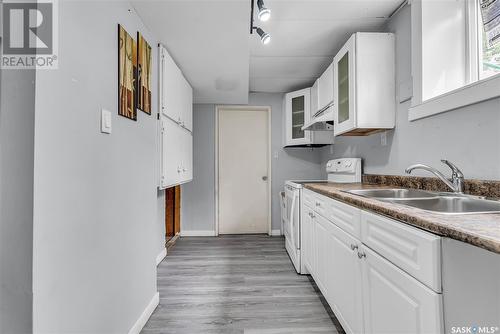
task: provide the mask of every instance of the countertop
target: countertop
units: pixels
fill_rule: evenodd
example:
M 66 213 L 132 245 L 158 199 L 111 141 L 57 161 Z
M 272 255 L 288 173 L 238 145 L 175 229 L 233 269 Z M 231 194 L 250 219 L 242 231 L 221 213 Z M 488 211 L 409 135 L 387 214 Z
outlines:
M 403 188 L 377 184 L 355 183 L 344 184 L 340 183 L 324 182 L 326 183 L 305 183 L 304 187 L 318 193 L 363 209 L 386 216 L 441 236 L 454 239 L 500 254 L 500 214 L 478 214 L 456 215 L 444 215 L 430 212 L 419 209 L 397 204 L 381 201 L 374 199 L 346 193 L 343 191 L 358 189 L 387 188 Z

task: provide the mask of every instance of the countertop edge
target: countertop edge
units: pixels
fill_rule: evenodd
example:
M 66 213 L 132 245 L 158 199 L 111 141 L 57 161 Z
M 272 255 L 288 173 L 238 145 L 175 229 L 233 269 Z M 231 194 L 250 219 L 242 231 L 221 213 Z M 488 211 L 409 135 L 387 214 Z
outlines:
M 437 235 L 457 240 L 495 253 L 500 254 L 500 241 L 483 235 L 479 235 L 467 230 L 454 226 L 447 226 L 441 223 L 432 220 L 431 218 L 427 219 L 420 216 L 413 216 L 409 213 L 403 213 L 397 210 L 390 208 L 398 204 L 391 204 L 373 199 L 349 194 L 339 189 L 334 189 L 333 185 L 331 190 L 327 191 L 320 189 L 314 184 L 303 184 L 304 188 L 328 197 L 359 208 L 365 210 L 394 219 L 408 225 L 413 226 Z

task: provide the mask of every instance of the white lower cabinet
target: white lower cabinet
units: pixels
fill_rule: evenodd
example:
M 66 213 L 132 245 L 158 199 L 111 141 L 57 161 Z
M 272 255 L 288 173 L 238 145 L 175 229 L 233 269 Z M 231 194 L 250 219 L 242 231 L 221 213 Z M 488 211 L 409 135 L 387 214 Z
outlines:
M 315 204 L 314 208 L 302 205 L 303 217 L 303 237 L 302 242 L 303 258 L 310 273 L 347 333 L 385 334 L 418 333 L 443 333 L 443 319 L 442 294 L 428 287 L 416 278 L 361 242 L 359 236 L 351 234 L 358 229 L 343 230 L 346 225 L 345 218 L 349 216 L 359 220 L 359 215 L 352 215 L 354 207 L 349 207 L 347 216 L 337 212 L 337 217 L 330 215 L 323 217 L 319 212 L 327 212 Z M 424 244 L 423 240 L 428 240 L 428 233 L 407 226 L 403 228 L 412 228 L 411 239 L 416 244 Z M 429 253 L 425 253 L 427 261 L 434 261 L 441 256 L 439 249 L 431 247 Z M 381 245 L 390 244 L 394 241 L 390 234 L 379 234 L 376 241 Z M 322 195 L 313 193 L 314 202 L 335 201 Z M 377 221 L 381 222 L 385 219 L 393 225 L 397 222 L 378 215 Z M 336 210 L 347 205 L 337 201 L 340 205 L 335 205 Z M 361 211 L 361 217 L 366 212 Z M 364 224 L 370 223 L 364 219 Z
M 325 297 L 329 294 L 328 288 L 329 284 L 328 283 L 330 270 L 329 265 L 329 258 L 331 251 L 329 242 L 328 229 L 329 222 L 318 214 L 314 214 L 314 234 L 316 259 L 316 264 L 314 273 L 313 277 L 314 277 L 316 283 Z
M 361 283 L 362 263 L 358 258 L 357 251 L 361 243 L 338 227 L 325 219 L 320 219 L 320 225 L 322 221 L 327 225 L 328 253 L 324 254 L 326 267 L 328 271 L 328 277 L 325 284 L 327 293 L 326 298 L 347 333 L 363 333 L 363 316 Z
M 360 247 L 360 253 L 364 255 L 362 259 L 363 277 L 363 286 L 364 324 L 366 333 L 396 334 L 411 333 L 443 333 L 442 308 L 442 299 L 440 294 L 434 292 L 406 273 L 365 246 Z
M 314 263 L 315 263 L 314 248 L 314 226 L 313 222 L 314 212 L 310 207 L 303 205 L 301 212 L 302 215 L 301 220 L 301 235 L 302 239 L 301 244 L 302 245 L 301 250 L 302 254 L 301 258 L 304 262 L 304 266 L 307 271 L 312 274 L 315 270 Z

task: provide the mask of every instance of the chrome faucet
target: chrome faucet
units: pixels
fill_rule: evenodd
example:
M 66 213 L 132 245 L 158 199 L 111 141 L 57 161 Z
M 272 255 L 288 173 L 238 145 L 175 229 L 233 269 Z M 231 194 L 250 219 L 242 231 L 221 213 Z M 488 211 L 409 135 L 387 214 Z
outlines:
M 423 164 L 417 164 L 409 166 L 405 171 L 407 174 L 411 174 L 412 171 L 416 169 L 422 169 L 432 173 L 435 175 L 456 193 L 462 194 L 464 191 L 464 176 L 460 169 L 448 160 L 442 160 L 440 161 L 450 167 L 452 171 L 452 175 L 451 180 L 447 179 L 441 172 L 434 168 Z

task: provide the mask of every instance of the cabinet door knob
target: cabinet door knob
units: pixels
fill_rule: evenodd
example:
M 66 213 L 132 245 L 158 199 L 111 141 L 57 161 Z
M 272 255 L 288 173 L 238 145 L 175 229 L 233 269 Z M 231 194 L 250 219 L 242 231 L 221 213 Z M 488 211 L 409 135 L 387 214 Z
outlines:
M 365 258 L 366 258 L 366 254 L 363 252 L 359 253 L 361 252 L 356 253 L 358 254 L 358 258 L 361 259 L 364 257 Z
M 358 246 L 354 244 L 351 244 L 350 246 L 351 250 L 355 251 L 353 250 L 358 249 Z

